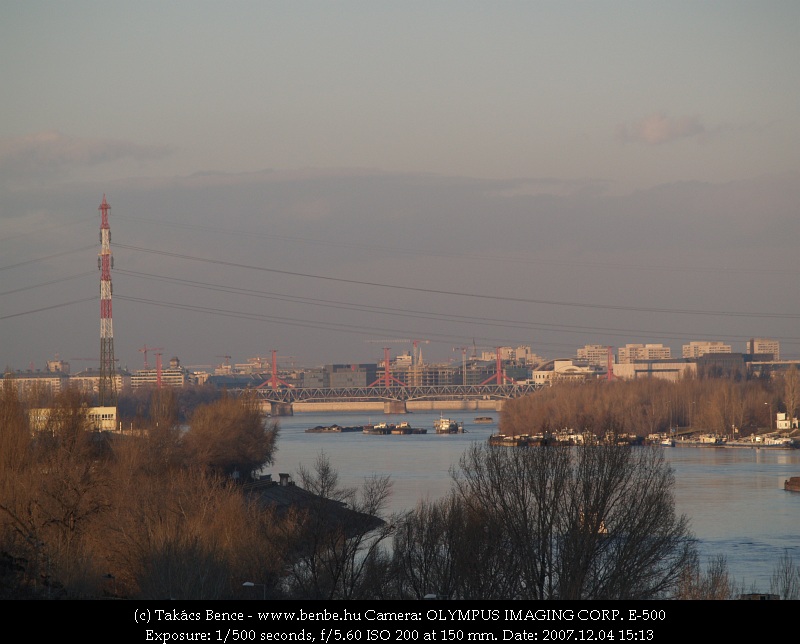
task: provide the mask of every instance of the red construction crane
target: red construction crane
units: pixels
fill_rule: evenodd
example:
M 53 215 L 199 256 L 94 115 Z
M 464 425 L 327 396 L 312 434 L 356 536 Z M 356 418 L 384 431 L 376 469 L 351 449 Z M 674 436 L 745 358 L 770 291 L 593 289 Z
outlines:
M 161 347 L 153 350 L 156 351 L 156 385 L 159 390 L 162 385 L 162 358 Z
M 149 370 L 149 366 L 147 357 L 148 351 L 153 351 L 160 350 L 160 348 L 149 347 L 145 344 L 142 348 L 138 349 L 138 351 L 144 354 L 144 370 Z

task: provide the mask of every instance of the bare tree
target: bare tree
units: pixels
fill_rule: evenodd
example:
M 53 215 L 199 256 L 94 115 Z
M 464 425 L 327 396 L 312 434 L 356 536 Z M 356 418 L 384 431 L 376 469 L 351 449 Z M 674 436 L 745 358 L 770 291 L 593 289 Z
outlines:
M 793 558 L 787 550 L 779 560 L 774 569 L 770 584 L 771 592 L 777 594 L 784 600 L 795 600 L 800 599 L 800 565 L 796 565 Z
M 517 562 L 507 557 L 503 549 L 497 547 L 489 518 L 478 514 L 479 510 L 469 507 L 458 494 L 452 493 L 437 501 L 422 500 L 400 519 L 394 536 L 392 577 L 396 596 L 402 599 L 422 599 L 430 595 L 451 599 L 487 599 L 515 596 L 517 584 Z
M 736 592 L 735 585 L 729 573 L 726 559 L 724 555 L 711 557 L 705 570 L 701 568 L 698 555 L 696 553 L 687 563 L 681 573 L 677 589 L 675 593 L 675 599 L 684 600 L 727 600 L 734 599 Z
M 376 476 L 366 478 L 360 488 L 348 488 L 340 486 L 337 473 L 325 454 L 320 453 L 312 470 L 300 468 L 299 474 L 302 487 L 313 495 L 302 514 L 302 526 L 297 537 L 297 548 L 291 555 L 290 595 L 313 599 L 368 599 L 366 588 L 374 597 L 376 581 L 367 576 L 370 571 L 385 569 L 386 557 L 382 546 L 394 531 L 394 522 L 385 520 L 384 516 L 392 486 L 388 477 Z
M 638 599 L 666 597 L 674 590 L 681 572 L 695 549 L 686 517 L 675 515 L 672 472 L 659 449 L 606 446 L 590 446 L 575 448 L 545 447 L 512 450 L 475 444 L 462 457 L 455 481 L 459 493 L 469 507 L 479 509 L 491 524 L 495 545 L 516 563 L 519 580 L 518 599 Z
M 459 470 L 454 473 L 456 487 L 467 507 L 478 514 L 486 517 L 490 526 L 489 537 L 504 554 L 517 562 L 519 582 L 519 597 L 508 598 L 544 599 L 555 596 L 555 547 L 557 539 L 557 520 L 569 481 L 569 450 L 557 448 L 515 449 L 498 449 L 483 445 L 474 444 L 461 458 Z
M 31 432 L 28 411 L 25 405 L 20 399 L 16 388 L 11 378 L 4 378 L 0 393 L 0 476 L 18 468 L 25 464 L 29 455 L 31 440 Z
M 787 416 L 790 422 L 790 427 L 793 420 L 796 416 L 797 409 L 800 402 L 800 374 L 796 366 L 793 365 L 785 374 L 784 379 L 784 399 L 786 408 Z
M 175 394 L 175 390 L 171 387 L 153 388 L 150 397 L 150 404 L 149 411 L 151 428 L 168 429 L 172 428 L 177 424 L 178 416 L 178 411 L 177 398 Z

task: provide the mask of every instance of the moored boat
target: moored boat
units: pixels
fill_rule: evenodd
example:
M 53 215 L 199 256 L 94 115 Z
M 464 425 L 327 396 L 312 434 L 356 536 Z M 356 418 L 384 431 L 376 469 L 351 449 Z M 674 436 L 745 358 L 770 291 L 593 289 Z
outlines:
M 448 418 L 441 417 L 435 420 L 434 427 L 437 434 L 448 434 L 463 433 L 463 424 Z
M 521 435 L 516 435 L 494 434 L 488 438 L 488 444 L 492 446 L 515 447 L 526 447 L 534 445 L 538 443 L 537 439 L 527 434 Z
M 345 427 L 334 424 L 329 426 L 317 426 L 305 430 L 306 433 L 340 433 L 362 431 L 364 427 L 360 426 L 349 426 Z
M 362 434 L 370 435 L 385 435 L 389 434 L 389 430 L 385 422 L 373 425 L 372 424 L 363 426 Z

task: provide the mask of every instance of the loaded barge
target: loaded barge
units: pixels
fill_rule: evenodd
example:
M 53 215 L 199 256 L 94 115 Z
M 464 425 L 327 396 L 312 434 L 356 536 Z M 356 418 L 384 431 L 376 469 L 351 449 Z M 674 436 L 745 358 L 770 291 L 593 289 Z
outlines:
M 328 426 L 317 426 L 305 430 L 305 433 L 333 433 L 356 432 L 363 430 L 363 426 L 353 426 L 343 427 L 335 424 Z

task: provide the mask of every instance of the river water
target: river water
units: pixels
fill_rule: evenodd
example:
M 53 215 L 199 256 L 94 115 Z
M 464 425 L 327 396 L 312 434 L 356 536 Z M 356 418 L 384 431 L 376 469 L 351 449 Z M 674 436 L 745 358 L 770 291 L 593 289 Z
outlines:
M 749 592 L 769 592 L 772 574 L 779 559 L 788 552 L 800 567 L 800 493 L 784 491 L 784 479 L 800 475 L 800 450 L 760 448 L 664 447 L 676 478 L 675 495 L 677 512 L 688 516 L 705 564 L 713 556 L 724 555 L 737 586 Z M 299 465 L 311 470 L 319 454 L 324 453 L 338 472 L 342 486 L 356 486 L 372 474 L 389 475 L 394 483 L 390 511 L 410 510 L 421 498 L 437 499 L 445 495 L 451 486 L 450 470 L 473 441 L 485 442 L 496 430 L 499 412 L 449 411 L 392 415 L 361 413 L 298 413 L 293 416 L 277 418 L 280 428 L 275 462 L 264 470 L 277 479 L 279 473 L 288 473 L 296 482 Z M 307 428 L 326 425 L 355 426 L 379 422 L 409 422 L 411 426 L 428 429 L 425 435 L 365 435 L 360 432 L 324 434 L 306 433 Z M 437 435 L 432 427 L 441 414 L 464 423 L 464 434 Z M 473 418 L 480 415 L 492 416 L 494 424 L 476 424 Z

